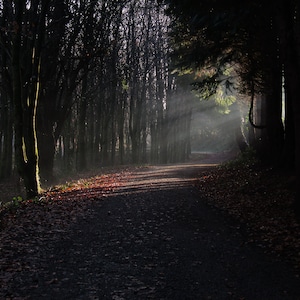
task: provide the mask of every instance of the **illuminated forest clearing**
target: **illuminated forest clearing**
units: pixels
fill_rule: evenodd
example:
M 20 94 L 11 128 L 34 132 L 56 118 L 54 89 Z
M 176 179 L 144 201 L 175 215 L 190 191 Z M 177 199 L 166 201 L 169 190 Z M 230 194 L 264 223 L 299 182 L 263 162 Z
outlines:
M 276 189 L 273 185 L 278 178 L 270 172 L 267 180 L 256 185 L 264 174 L 247 164 L 221 168 L 217 166 L 224 157 L 209 155 L 200 161 L 174 165 L 133 167 L 72 182 L 48 191 L 39 200 L 23 202 L 2 213 L 0 266 L 1 298 L 8 299 L 117 299 L 227 299 L 297 299 L 299 295 L 299 225 L 295 222 L 289 202 L 287 187 L 284 182 Z M 233 171 L 240 175 L 232 177 Z

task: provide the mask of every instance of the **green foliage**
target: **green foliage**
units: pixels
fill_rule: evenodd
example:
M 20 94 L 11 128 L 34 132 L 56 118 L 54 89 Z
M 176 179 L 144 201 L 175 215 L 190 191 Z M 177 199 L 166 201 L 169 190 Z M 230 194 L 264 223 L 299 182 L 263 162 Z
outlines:
M 176 16 L 172 25 L 172 31 L 171 35 L 174 46 L 174 50 L 175 64 L 183 68 L 192 66 L 199 69 L 207 68 L 215 70 L 215 75 L 205 78 L 197 83 L 195 87 L 202 91 L 205 97 L 210 96 L 214 91 L 218 82 L 223 80 L 222 76 L 228 76 L 234 70 L 239 77 L 239 89 L 245 93 L 249 93 L 251 84 L 255 83 L 255 92 L 262 91 L 268 79 L 270 68 L 274 62 L 274 57 L 270 54 L 275 48 L 270 18 L 270 14 L 271 10 L 267 1 L 259 1 L 243 2 L 235 0 L 225 4 L 225 1 L 185 1 L 169 0 L 168 3 L 170 4 L 169 13 Z M 228 64 L 230 68 L 226 70 Z M 228 82 L 230 86 L 230 79 Z
M 128 91 L 129 87 L 129 83 L 125 80 L 127 79 L 123 79 L 122 82 L 122 88 L 124 91 Z
M 233 90 L 231 88 L 233 84 L 228 83 L 228 79 L 224 80 L 216 80 L 216 74 L 212 75 L 207 72 L 207 70 L 205 71 L 197 72 L 196 78 L 201 73 L 202 73 L 201 77 L 206 77 L 200 81 L 193 83 L 194 91 L 195 95 L 202 100 L 214 100 L 217 109 L 220 114 L 229 114 L 231 111 L 230 107 L 236 102 L 236 97 Z M 226 74 L 231 74 L 227 72 Z
M 176 68 L 170 73 L 173 74 L 178 74 L 180 76 L 189 75 L 194 74 L 194 70 L 191 68 Z
M 194 90 L 197 97 L 201 99 L 213 99 L 218 106 L 220 114 L 229 114 L 231 105 L 236 102 L 235 92 L 236 88 L 236 81 L 234 77 L 235 73 L 231 65 L 226 65 L 221 68 L 205 68 L 192 72 L 195 74 L 195 78 L 196 82 L 193 83 Z
M 19 208 L 20 206 L 24 201 L 24 199 L 20 196 L 14 196 L 11 201 L 3 203 L 4 202 L 0 202 L 0 209 L 2 210 L 6 210 L 13 211 Z
M 0 207 L 11 209 L 14 209 L 19 207 L 23 204 L 28 202 L 29 203 L 39 203 L 43 202 L 43 201 L 45 197 L 38 197 L 38 196 L 33 198 L 29 200 L 24 200 L 22 196 L 16 196 L 12 198 L 12 200 L 5 203 L 0 202 Z
M 232 95 L 227 95 L 222 87 L 219 86 L 216 94 L 214 98 L 215 101 L 218 106 L 218 109 L 221 114 L 228 114 L 231 112 L 230 107 L 231 105 L 235 103 L 236 99 L 236 97 Z
M 13 198 L 12 202 L 14 206 L 19 206 L 20 204 L 23 200 L 24 199 L 20 196 L 17 196 L 13 197 Z
M 208 99 L 212 97 L 216 92 L 218 88 L 219 84 L 216 79 L 207 77 L 209 78 L 205 78 L 200 81 L 195 82 L 191 85 L 193 85 L 193 90 L 197 92 L 199 98 L 202 99 Z

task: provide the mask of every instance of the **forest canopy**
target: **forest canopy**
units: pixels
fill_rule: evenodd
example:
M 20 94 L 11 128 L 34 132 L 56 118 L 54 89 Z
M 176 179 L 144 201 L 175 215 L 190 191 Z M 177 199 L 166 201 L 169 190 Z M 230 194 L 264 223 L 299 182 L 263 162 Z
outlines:
M 80 171 L 97 166 L 131 163 L 163 163 L 185 161 L 191 152 L 191 127 L 192 113 L 195 108 L 195 96 L 186 92 L 194 87 L 201 99 L 213 95 L 215 100 L 226 99 L 223 115 L 230 111 L 241 111 L 240 98 L 250 107 L 249 116 L 241 114 L 234 134 L 242 150 L 249 146 L 255 149 L 258 155 L 265 163 L 299 171 L 299 131 L 300 113 L 299 90 L 299 5 L 297 1 L 275 0 L 271 6 L 268 1 L 222 1 L 132 0 L 100 1 L 48 0 L 42 1 L 0 0 L 0 178 L 7 178 L 16 170 L 24 182 L 28 197 L 34 197 L 40 193 L 40 183 L 51 182 L 56 174 L 63 172 Z M 187 85 L 187 77 L 181 75 L 190 71 L 194 78 Z
M 0 178 L 7 178 L 16 170 L 23 179 L 29 199 L 40 193 L 40 182 L 45 183 L 51 182 L 56 174 L 85 170 L 89 168 L 116 164 L 152 162 L 157 163 L 184 161 L 190 153 L 189 135 L 191 112 L 190 100 L 178 95 L 177 76 L 170 73 L 170 51 L 168 34 L 170 18 L 165 13 L 165 5 L 146 0 L 133 1 L 129 0 L 103 1 L 43 0 L 37 1 L 9 0 L 0 0 L 0 27 Z
M 199 71 L 206 70 L 208 76 L 203 76 L 195 84 L 200 91 L 215 92 L 220 84 L 237 89 L 239 93 L 248 96 L 250 104 L 249 121 L 251 125 L 249 143 L 252 148 L 256 150 L 258 157 L 267 165 L 286 169 L 295 170 L 297 179 L 296 207 L 299 211 L 300 195 L 299 189 L 300 151 L 300 96 L 299 92 L 300 74 L 299 62 L 300 56 L 300 26 L 299 5 L 298 1 L 287 1 L 279 0 L 273 1 L 271 6 L 267 0 L 259 1 L 199 1 L 189 0 L 185 1 L 169 0 L 168 13 L 173 16 L 171 36 L 174 46 L 174 55 L 177 66 L 181 71 L 191 68 Z M 228 66 L 234 70 L 233 76 L 224 73 Z

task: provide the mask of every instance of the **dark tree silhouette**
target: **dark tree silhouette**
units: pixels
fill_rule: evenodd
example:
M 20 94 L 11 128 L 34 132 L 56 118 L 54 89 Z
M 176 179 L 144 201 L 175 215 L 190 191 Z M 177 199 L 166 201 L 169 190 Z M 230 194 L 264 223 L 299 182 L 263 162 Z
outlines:
M 299 90 L 299 59 L 300 55 L 299 40 L 299 2 L 278 0 L 270 6 L 268 1 L 259 1 L 243 2 L 234 0 L 229 2 L 217 1 L 184 1 L 171 0 L 166 1 L 169 5 L 169 13 L 176 16 L 173 28 L 173 37 L 177 58 L 179 55 L 178 67 L 185 68 L 189 67 L 200 68 L 213 67 L 213 75 L 198 83 L 198 88 L 204 88 L 208 85 L 213 91 L 219 83 L 225 82 L 223 70 L 227 63 L 232 65 L 237 72 L 240 91 L 249 95 L 250 99 L 257 101 L 254 109 L 260 107 L 262 111 L 260 118 L 264 126 L 255 126 L 254 133 L 251 143 L 264 161 L 274 166 L 279 162 L 286 167 L 295 167 L 297 174 L 297 184 L 296 206 L 299 213 L 299 157 L 300 153 L 299 148 L 300 101 Z M 284 78 L 285 96 L 285 127 L 282 122 L 282 78 Z M 264 101 L 258 106 L 258 99 Z

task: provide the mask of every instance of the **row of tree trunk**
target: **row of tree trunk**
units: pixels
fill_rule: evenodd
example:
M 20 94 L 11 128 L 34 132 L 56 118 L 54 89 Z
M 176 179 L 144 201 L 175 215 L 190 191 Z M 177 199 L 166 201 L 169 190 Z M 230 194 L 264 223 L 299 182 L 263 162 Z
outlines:
M 178 106 L 176 77 L 170 74 L 169 51 L 167 41 L 167 31 L 168 19 L 164 14 L 164 8 L 148 0 L 132 1 L 71 1 L 65 0 L 13 1 L 3 0 L 0 16 L 1 67 L 0 114 L 0 178 L 9 177 L 15 167 L 24 182 L 28 198 L 39 195 L 40 189 L 40 177 L 43 182 L 51 181 L 56 173 L 75 171 L 115 164 L 157 162 L 163 163 L 185 160 L 190 152 L 189 141 L 190 107 L 185 104 L 185 99 L 181 98 Z
M 269 166 L 285 168 L 296 171 L 296 196 L 295 200 L 296 212 L 300 217 L 300 89 L 300 5 L 299 1 L 287 0 L 274 0 L 270 6 L 270 1 L 264 0 L 243 1 L 233 0 L 224 5 L 224 1 L 166 0 L 170 4 L 169 12 L 177 16 L 174 23 L 173 39 L 180 55 L 179 65 L 186 67 L 197 66 L 202 72 L 205 67 L 211 72 L 198 86 L 203 88 L 208 81 L 213 88 L 220 82 L 229 77 L 227 83 L 232 80 L 242 94 L 247 94 L 251 100 L 249 119 L 252 126 L 249 130 L 250 136 L 250 145 L 255 148 L 262 161 Z M 223 71 L 229 65 L 234 71 L 232 76 L 225 75 Z M 256 108 L 261 108 L 261 114 L 258 119 L 254 118 Z

